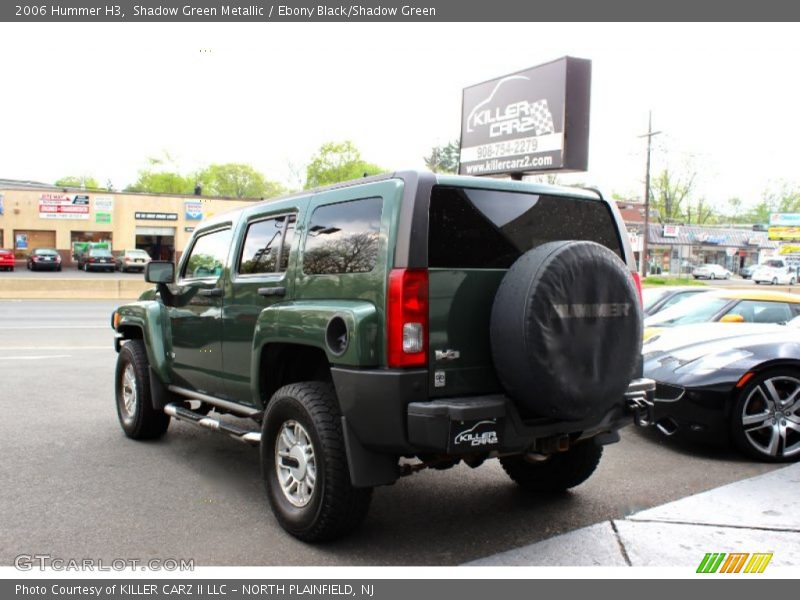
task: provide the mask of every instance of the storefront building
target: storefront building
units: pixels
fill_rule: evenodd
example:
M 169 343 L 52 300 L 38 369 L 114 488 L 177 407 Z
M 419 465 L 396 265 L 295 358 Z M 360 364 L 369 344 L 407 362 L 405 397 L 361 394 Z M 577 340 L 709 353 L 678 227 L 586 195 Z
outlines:
M 56 248 L 66 265 L 73 263 L 76 253 L 90 244 L 115 250 L 144 249 L 156 260 L 177 260 L 186 247 L 194 229 L 203 219 L 248 205 L 261 199 L 249 200 L 195 196 L 176 196 L 119 192 L 88 191 L 72 188 L 63 188 L 28 182 L 0 180 L 0 247 L 14 250 L 16 257 L 21 260 L 35 248 Z
M 694 267 L 705 264 L 719 264 L 733 273 L 739 273 L 744 267 L 762 262 L 778 252 L 778 243 L 769 240 L 766 232 L 749 229 L 718 228 L 687 225 L 650 224 L 648 242 L 651 270 L 674 275 L 690 274 Z

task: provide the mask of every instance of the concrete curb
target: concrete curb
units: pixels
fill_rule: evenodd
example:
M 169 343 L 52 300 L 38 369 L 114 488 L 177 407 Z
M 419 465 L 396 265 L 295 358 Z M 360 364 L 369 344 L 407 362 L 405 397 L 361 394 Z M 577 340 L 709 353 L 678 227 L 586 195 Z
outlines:
M 685 567 L 695 570 L 706 553 L 774 553 L 770 565 L 778 567 L 800 567 L 800 463 L 762 475 L 730 484 L 631 515 L 624 519 L 608 521 L 580 529 L 526 546 L 467 563 L 471 566 L 616 566 Z
M 0 281 L 0 299 L 63 299 L 67 300 L 84 299 L 123 299 L 138 298 L 145 290 L 150 289 L 153 285 L 142 280 L 126 279 L 104 279 L 94 278 L 90 279 L 50 278 L 45 279 L 2 277 Z

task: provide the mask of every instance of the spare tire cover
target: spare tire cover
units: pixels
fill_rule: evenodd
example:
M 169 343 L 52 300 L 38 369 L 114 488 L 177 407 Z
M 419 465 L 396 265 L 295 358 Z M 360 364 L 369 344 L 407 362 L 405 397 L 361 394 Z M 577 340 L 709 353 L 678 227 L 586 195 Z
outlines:
M 501 282 L 494 300 L 491 317 L 491 346 L 495 369 L 504 388 L 524 417 L 540 416 L 566 420 L 581 420 L 601 415 L 621 400 L 637 368 L 642 344 L 642 314 L 639 296 L 628 268 L 616 254 L 602 245 L 587 241 L 559 241 L 546 243 L 527 252 L 514 263 Z

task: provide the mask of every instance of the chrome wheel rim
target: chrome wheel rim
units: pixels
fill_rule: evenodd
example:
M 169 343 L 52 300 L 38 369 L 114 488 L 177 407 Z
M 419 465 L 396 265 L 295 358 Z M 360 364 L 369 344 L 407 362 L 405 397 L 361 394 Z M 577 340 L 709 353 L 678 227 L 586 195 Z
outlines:
M 752 390 L 744 402 L 741 417 L 744 434 L 750 446 L 763 455 L 780 458 L 791 457 L 800 454 L 800 380 L 786 376 L 778 376 L 765 380 Z
M 315 454 L 313 444 L 307 431 L 298 421 L 290 420 L 283 423 L 277 437 L 275 444 L 275 452 L 276 472 L 281 489 L 285 497 L 294 507 L 305 507 L 311 500 L 315 489 L 317 473 Z
M 133 419 L 136 409 L 137 398 L 136 383 L 136 377 L 133 365 L 129 363 L 124 370 L 121 384 L 122 400 L 121 408 L 122 416 L 125 421 L 129 421 Z

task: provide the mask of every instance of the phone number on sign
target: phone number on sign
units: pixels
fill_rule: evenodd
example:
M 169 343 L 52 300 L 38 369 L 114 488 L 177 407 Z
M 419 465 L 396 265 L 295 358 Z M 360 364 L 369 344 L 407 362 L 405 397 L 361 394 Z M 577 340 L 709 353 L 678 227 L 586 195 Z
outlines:
M 531 153 L 538 149 L 538 140 L 534 138 L 526 138 L 526 139 L 503 142 L 481 146 L 477 148 L 477 154 L 479 159 L 492 158 Z

